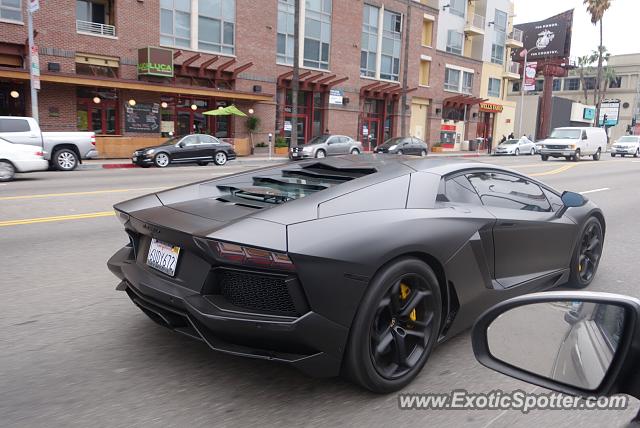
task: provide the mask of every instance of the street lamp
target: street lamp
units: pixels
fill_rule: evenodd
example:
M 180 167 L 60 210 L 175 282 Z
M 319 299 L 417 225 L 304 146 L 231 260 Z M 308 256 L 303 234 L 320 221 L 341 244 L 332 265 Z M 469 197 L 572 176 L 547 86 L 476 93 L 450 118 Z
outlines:
M 194 111 L 196 111 L 198 108 L 199 107 L 195 104 L 193 104 L 189 107 Z
M 252 115 L 253 113 L 254 115 L 254 110 L 255 109 L 251 108 L 248 110 L 248 113 Z
M 13 89 L 10 93 L 10 95 L 12 98 L 17 99 L 20 95 L 18 91 L 14 90 Z
M 164 102 L 161 102 L 161 106 L 164 110 L 165 109 L 168 107 L 168 103 L 166 101 L 162 101 Z
M 99 104 L 101 101 L 100 97 L 97 96 L 93 98 L 93 102 L 96 104 Z
M 129 99 L 128 102 L 129 105 L 132 106 L 132 107 L 136 105 L 136 103 L 135 99 Z

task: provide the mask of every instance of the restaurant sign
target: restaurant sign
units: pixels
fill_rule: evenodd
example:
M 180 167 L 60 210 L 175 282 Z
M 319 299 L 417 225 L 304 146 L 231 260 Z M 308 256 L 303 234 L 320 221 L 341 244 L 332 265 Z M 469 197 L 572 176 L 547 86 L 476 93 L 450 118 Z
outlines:
M 146 47 L 138 50 L 138 63 L 137 67 L 138 75 L 146 75 L 166 77 L 174 77 L 173 50 L 169 49 L 154 47 Z
M 489 103 L 480 103 L 479 108 L 480 106 L 480 111 L 487 112 L 497 113 L 501 113 L 503 110 L 503 106 L 499 104 Z

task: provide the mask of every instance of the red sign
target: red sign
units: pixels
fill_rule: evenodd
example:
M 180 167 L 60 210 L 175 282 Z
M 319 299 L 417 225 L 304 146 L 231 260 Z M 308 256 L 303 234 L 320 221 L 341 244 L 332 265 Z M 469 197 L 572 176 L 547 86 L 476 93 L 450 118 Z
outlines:
M 441 131 L 456 131 L 456 126 L 454 125 L 442 124 L 441 127 Z
M 535 79 L 537 72 L 537 62 L 527 62 L 524 72 L 524 91 L 535 91 L 535 83 L 536 83 Z

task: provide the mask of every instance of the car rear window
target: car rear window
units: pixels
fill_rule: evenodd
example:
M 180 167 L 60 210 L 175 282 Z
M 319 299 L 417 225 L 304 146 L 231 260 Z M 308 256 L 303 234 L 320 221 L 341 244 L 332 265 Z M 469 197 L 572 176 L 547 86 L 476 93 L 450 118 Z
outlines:
M 29 124 L 27 120 L 23 119 L 0 119 L 0 132 L 29 132 L 30 130 Z

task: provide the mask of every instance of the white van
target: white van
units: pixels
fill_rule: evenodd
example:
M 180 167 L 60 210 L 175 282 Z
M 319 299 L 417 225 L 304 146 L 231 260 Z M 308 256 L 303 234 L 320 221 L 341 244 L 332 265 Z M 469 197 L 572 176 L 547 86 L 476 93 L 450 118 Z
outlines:
M 549 137 L 542 142 L 539 150 L 542 160 L 545 161 L 550 157 L 558 158 L 563 157 L 568 160 L 578 161 L 581 157 L 590 156 L 595 160 L 599 160 L 602 153 L 606 151 L 607 143 L 607 136 L 604 128 L 590 127 L 563 127 L 554 129 Z

